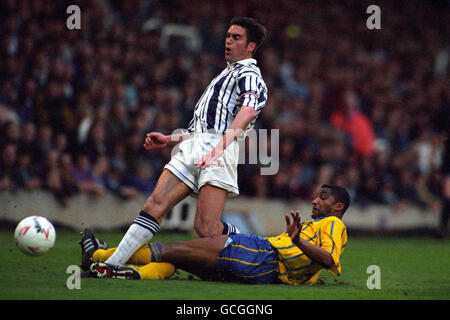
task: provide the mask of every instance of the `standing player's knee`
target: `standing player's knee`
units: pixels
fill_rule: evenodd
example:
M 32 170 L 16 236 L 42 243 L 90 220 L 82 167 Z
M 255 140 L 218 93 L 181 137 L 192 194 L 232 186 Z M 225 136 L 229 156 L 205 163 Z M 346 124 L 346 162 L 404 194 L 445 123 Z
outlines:
M 216 235 L 221 234 L 221 230 L 219 230 L 218 225 L 218 223 L 207 222 L 203 220 L 196 220 L 194 226 L 195 232 L 201 237 L 208 237 Z
M 195 223 L 194 228 L 195 232 L 201 237 L 206 237 L 207 235 L 206 236 L 207 231 L 202 225 L 196 224 Z

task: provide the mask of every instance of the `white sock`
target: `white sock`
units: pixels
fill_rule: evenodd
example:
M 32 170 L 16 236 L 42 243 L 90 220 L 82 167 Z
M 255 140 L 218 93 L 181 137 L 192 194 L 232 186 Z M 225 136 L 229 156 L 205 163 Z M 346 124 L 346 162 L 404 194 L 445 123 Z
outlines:
M 125 235 L 122 239 L 114 253 L 105 262 L 109 264 L 118 265 L 125 265 L 131 256 L 141 247 L 146 243 L 150 241 L 154 234 L 159 231 L 159 225 L 156 220 L 152 216 L 142 211 L 139 215 L 134 221 L 127 231 Z
M 222 234 L 227 234 L 229 235 L 234 233 L 236 234 L 240 233 L 240 232 L 236 226 L 230 223 L 222 222 L 224 228 Z

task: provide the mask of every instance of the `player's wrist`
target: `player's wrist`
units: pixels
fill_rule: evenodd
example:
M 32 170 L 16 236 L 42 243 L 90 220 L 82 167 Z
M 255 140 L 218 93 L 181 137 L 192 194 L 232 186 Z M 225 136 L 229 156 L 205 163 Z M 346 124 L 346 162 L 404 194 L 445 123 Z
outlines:
M 293 244 L 298 245 L 296 246 L 300 245 L 301 239 L 299 234 L 295 236 L 292 238 L 292 240 Z

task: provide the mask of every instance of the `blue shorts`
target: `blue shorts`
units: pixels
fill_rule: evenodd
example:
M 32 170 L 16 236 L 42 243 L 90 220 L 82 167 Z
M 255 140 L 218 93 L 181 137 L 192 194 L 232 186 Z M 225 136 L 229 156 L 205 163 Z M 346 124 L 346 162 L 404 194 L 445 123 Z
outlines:
M 216 267 L 219 272 L 221 280 L 227 281 L 240 282 L 252 284 L 263 284 L 276 283 L 277 279 L 277 274 L 278 256 L 276 250 L 265 238 L 253 235 L 237 234 L 230 234 L 224 248 L 220 253 L 216 261 Z

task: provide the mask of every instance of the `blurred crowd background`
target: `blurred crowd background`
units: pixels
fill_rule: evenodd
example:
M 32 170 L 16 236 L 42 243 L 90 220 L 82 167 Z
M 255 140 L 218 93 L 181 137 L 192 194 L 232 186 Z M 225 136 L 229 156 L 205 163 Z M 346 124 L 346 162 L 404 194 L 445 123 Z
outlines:
M 87 1 L 1 0 L 0 8 L 0 190 L 48 189 L 64 207 L 76 193 L 84 192 L 100 197 L 110 191 L 125 199 L 151 193 L 163 167 L 170 158 L 170 150 L 146 152 L 143 147 L 145 134 L 153 130 L 168 134 L 179 128 L 187 128 L 196 102 L 208 84 L 226 65 L 224 58 L 224 36 L 231 18 L 235 16 L 252 16 L 268 28 L 268 38 L 256 56 L 269 90 L 269 99 L 254 129 L 280 129 L 279 149 L 280 169 L 275 176 L 260 175 L 260 165 L 243 164 L 239 166 L 239 183 L 241 196 L 308 200 L 321 183 L 336 183 L 349 189 L 353 201 L 362 206 L 373 204 L 389 204 L 400 210 L 411 205 L 420 206 L 424 211 L 439 210 L 443 178 L 445 137 L 448 133 L 450 108 L 449 72 L 450 6 L 448 1 L 274 1 L 141 1 L 137 0 Z M 381 30 L 368 30 L 366 7 L 375 3 L 381 8 Z M 81 10 L 81 29 L 69 30 L 66 25 L 67 6 L 77 4 Z

